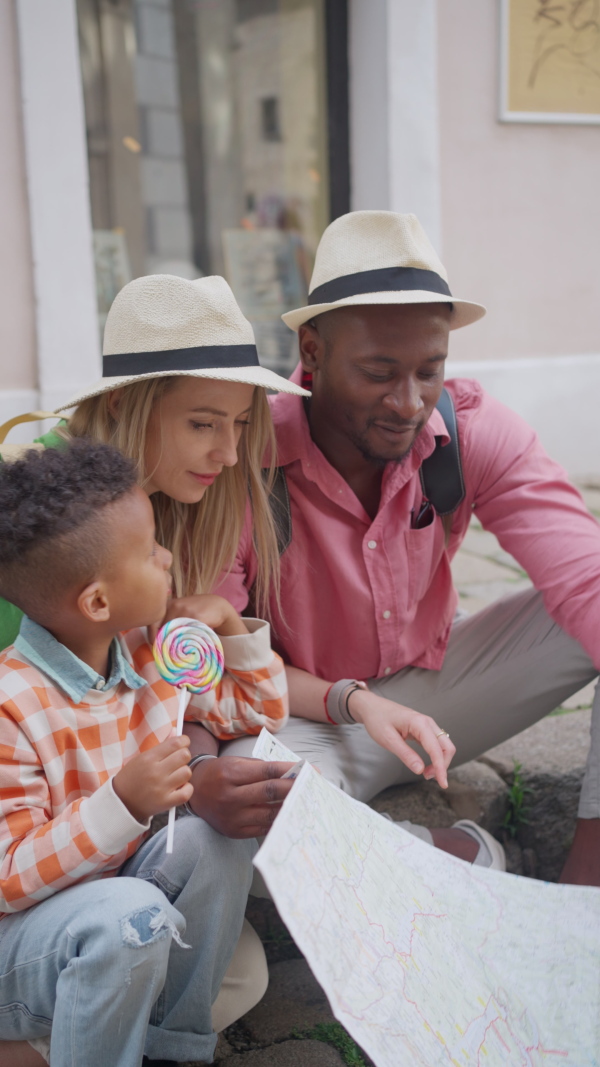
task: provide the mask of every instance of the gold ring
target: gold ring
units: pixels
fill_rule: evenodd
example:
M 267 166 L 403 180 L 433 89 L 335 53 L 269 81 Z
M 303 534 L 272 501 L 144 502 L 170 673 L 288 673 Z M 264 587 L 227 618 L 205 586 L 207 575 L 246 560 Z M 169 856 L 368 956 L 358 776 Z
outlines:
M 437 734 L 435 735 L 437 739 L 438 737 L 444 736 L 449 737 L 448 731 L 442 730 Z

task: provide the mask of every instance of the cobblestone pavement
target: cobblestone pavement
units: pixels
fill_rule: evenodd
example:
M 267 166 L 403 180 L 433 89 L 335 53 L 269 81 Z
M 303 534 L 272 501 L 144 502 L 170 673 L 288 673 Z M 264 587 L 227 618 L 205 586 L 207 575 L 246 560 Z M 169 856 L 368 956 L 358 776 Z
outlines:
M 370 1061 L 353 1043 L 335 1021 L 324 996 L 270 901 L 251 898 L 247 915 L 265 944 L 271 977 L 269 990 L 261 1003 L 220 1037 L 215 1061 L 221 1067 L 337 1067 L 369 1067 Z M 472 614 L 499 598 L 529 587 L 531 583 L 516 561 L 474 519 L 452 568 L 462 607 Z M 505 795 L 513 762 L 511 742 L 492 751 L 489 761 L 475 761 L 456 771 L 444 808 L 433 783 L 429 800 L 432 818 L 444 818 L 438 825 L 448 825 L 456 817 L 475 817 L 484 825 L 499 824 L 498 803 L 506 804 Z M 579 751 L 582 747 L 581 734 L 587 731 L 593 688 L 592 684 L 568 700 L 554 715 L 582 711 L 582 716 L 569 714 L 566 718 L 556 718 L 551 725 L 553 745 L 563 752 L 571 745 Z M 540 873 L 532 848 L 523 848 L 509 840 L 509 868 L 533 875 Z M 600 518 L 600 483 L 580 487 L 590 511 Z M 544 747 L 539 741 L 541 723 L 520 737 L 532 736 L 529 744 L 534 761 L 544 760 Z M 382 810 L 393 810 L 394 797 L 383 794 L 375 805 Z M 472 811 L 474 797 L 480 811 Z M 556 794 L 555 783 L 549 793 Z M 525 742 L 519 751 L 528 749 Z

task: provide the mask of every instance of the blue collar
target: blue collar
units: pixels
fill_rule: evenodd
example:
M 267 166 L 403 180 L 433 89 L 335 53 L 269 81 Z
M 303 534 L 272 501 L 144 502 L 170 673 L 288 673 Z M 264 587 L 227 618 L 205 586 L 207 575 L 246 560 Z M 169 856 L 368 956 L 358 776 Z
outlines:
M 137 674 L 126 658 L 117 637 L 113 640 L 110 651 L 110 675 L 108 679 L 97 673 L 62 644 L 58 642 L 50 632 L 25 615 L 21 623 L 20 632 L 14 643 L 16 649 L 26 657 L 30 662 L 44 673 L 76 703 L 80 703 L 89 691 L 93 690 L 98 693 L 111 690 L 122 682 L 135 691 L 148 683 Z

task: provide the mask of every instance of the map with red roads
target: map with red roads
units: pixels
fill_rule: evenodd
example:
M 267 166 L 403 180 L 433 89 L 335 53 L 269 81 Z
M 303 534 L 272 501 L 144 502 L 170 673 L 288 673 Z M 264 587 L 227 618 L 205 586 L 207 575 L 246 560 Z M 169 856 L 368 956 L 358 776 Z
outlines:
M 334 1015 L 379 1067 L 600 1067 L 600 889 L 551 884 L 471 866 L 429 846 L 331 785 L 308 765 L 304 766 L 255 860 L 282 917 L 328 997 Z M 261 758 L 292 758 L 267 734 L 254 749 Z

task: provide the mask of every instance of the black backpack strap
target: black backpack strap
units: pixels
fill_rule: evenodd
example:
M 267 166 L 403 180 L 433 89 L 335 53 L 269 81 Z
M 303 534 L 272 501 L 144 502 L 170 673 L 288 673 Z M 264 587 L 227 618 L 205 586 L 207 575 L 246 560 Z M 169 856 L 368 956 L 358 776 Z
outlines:
M 465 490 L 462 469 L 456 414 L 453 401 L 445 387 L 436 406 L 443 418 L 451 441 L 443 447 L 440 437 L 436 437 L 436 450 L 421 464 L 420 477 L 424 495 L 431 503 L 439 516 L 449 515 L 457 509 L 465 497 Z
M 290 545 L 292 538 L 292 526 L 291 505 L 284 467 L 278 467 L 275 471 L 269 502 L 276 530 L 279 555 L 283 554 Z

